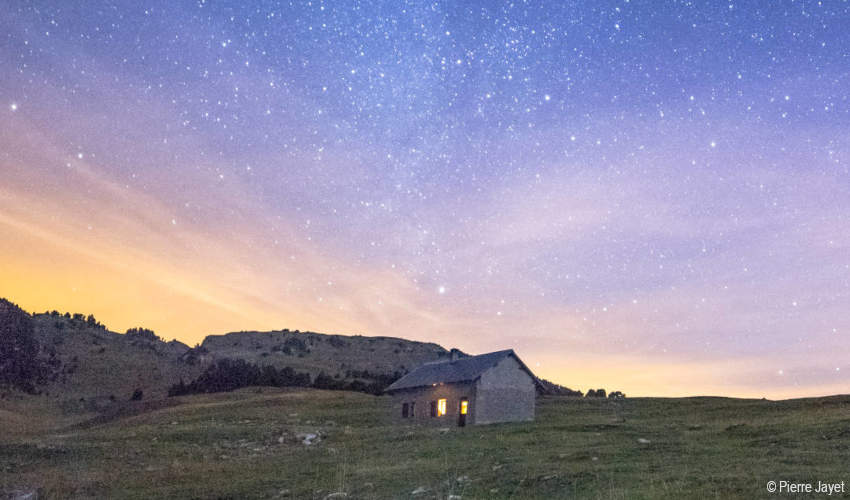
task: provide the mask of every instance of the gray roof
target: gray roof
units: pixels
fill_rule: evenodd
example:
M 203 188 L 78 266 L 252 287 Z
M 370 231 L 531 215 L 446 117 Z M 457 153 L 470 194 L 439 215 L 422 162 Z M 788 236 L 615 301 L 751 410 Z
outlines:
M 442 383 L 452 383 L 474 381 L 484 372 L 508 356 L 513 356 L 525 370 L 536 380 L 534 376 L 511 349 L 479 355 L 460 358 L 453 361 L 449 360 L 426 363 L 407 374 L 390 385 L 384 392 L 390 392 L 427 386 Z

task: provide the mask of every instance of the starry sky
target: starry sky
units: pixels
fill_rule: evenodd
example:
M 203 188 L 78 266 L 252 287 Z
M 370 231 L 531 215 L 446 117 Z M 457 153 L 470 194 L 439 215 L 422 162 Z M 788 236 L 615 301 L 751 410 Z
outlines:
M 278 2 L 264 1 L 0 1 L 0 294 L 29 309 L 92 313 L 114 331 L 141 325 L 190 344 L 226 331 L 283 328 L 354 334 L 401 336 L 476 353 L 513 347 L 537 374 L 570 387 L 620 389 L 631 395 L 716 395 L 781 398 L 850 391 L 850 81 L 849 1 L 470 1 Z

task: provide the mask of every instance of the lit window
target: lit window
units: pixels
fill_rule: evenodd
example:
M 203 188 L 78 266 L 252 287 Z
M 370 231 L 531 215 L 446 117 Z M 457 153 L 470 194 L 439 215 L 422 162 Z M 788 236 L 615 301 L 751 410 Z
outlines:
M 461 401 L 460 406 L 460 414 L 465 415 L 468 413 L 468 400 L 463 400 Z
M 438 402 L 437 415 L 440 416 L 444 416 L 446 413 L 447 403 L 446 399 L 439 399 Z

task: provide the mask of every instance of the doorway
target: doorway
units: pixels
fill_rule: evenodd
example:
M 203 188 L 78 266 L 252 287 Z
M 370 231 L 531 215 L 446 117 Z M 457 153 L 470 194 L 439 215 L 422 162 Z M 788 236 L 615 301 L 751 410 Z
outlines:
M 458 426 L 463 428 L 466 424 L 466 419 L 468 412 L 468 399 L 465 397 L 460 400 L 459 404 L 458 419 Z

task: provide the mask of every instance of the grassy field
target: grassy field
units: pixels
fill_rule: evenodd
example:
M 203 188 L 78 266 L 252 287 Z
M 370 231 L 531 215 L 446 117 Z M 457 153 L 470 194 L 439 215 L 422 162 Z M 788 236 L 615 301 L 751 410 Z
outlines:
M 809 482 L 850 480 L 850 396 L 777 402 L 715 398 L 596 400 L 552 397 L 538 400 L 538 418 L 534 423 L 458 428 L 431 428 L 388 425 L 389 398 L 353 393 L 310 390 L 253 389 L 231 393 L 173 398 L 164 402 L 144 402 L 93 418 L 40 412 L 37 402 L 16 406 L 14 411 L 0 409 L 0 492 L 37 490 L 43 498 L 304 498 L 464 498 L 770 498 L 764 486 L 770 480 Z M 311 445 L 305 445 L 303 434 L 319 434 Z

